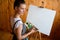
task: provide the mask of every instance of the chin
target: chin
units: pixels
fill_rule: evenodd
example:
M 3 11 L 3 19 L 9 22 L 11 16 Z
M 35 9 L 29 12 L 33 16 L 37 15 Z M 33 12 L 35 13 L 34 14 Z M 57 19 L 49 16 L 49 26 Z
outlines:
M 18 13 L 21 15 L 22 15 L 25 13 L 23 12 Z
M 21 13 L 22 16 L 24 13 Z
M 23 15 L 22 13 L 21 15 Z

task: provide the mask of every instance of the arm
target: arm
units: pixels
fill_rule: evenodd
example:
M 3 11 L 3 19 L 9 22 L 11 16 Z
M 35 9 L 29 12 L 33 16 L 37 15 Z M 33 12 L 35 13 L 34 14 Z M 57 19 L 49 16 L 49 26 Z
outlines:
M 22 28 L 22 23 L 16 30 L 16 32 L 15 32 L 17 36 L 18 40 L 24 39 L 25 38 L 29 35 L 35 32 L 34 31 L 33 29 L 31 32 L 30 32 L 26 34 L 22 35 L 21 36 L 23 26 Z

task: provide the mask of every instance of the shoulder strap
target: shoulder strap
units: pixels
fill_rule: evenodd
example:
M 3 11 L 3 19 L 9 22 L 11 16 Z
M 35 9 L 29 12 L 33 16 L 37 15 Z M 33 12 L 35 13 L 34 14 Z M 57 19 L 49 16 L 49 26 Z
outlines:
M 18 20 L 14 23 L 13 28 L 14 31 L 15 24 L 19 21 L 21 20 Z

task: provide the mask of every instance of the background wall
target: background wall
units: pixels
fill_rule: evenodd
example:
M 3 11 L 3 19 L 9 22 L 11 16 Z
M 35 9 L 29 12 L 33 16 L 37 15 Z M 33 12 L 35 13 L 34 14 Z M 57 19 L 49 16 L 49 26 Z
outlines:
M 45 8 L 52 9 L 52 10 L 56 10 L 57 13 L 56 13 L 56 17 L 55 18 L 53 26 L 51 31 L 51 33 L 49 37 L 43 34 L 42 34 L 42 38 L 43 40 L 60 40 L 60 5 L 59 5 L 60 4 L 60 0 L 25 0 L 27 6 L 25 14 L 23 16 L 21 16 L 22 19 L 24 23 L 26 21 L 27 13 L 28 12 L 29 5 L 32 4 L 37 6 L 41 6 Z M 5 40 L 5 39 L 2 39 L 2 37 L 6 37 L 7 39 L 6 40 L 7 40 L 12 37 L 11 36 L 9 36 L 9 38 L 8 38 L 8 35 L 10 35 L 8 32 L 11 30 L 10 28 L 11 28 L 11 25 L 10 25 L 10 18 L 14 14 L 13 3 L 14 3 L 14 0 L 0 0 L 0 38 L 1 38 L 1 40 Z M 30 40 L 40 40 L 40 37 L 37 31 L 37 33 L 34 33 L 34 35 L 32 34 L 29 37 Z M 8 35 L 7 36 L 5 36 L 5 34 L 7 34 L 8 33 Z M 36 37 L 34 37 L 36 35 Z M 7 32 L 5 33 L 5 32 Z M 4 35 L 3 34 L 4 34 Z M 3 36 L 2 35 L 3 35 Z M 2 36 L 2 37 L 1 36 Z M 10 40 L 11 40 L 11 39 Z

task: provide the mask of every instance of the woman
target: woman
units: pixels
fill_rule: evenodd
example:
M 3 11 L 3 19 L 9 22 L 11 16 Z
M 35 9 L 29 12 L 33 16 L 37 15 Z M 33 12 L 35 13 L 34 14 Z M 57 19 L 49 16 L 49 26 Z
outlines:
M 31 32 L 25 33 L 26 28 L 27 27 L 23 26 L 23 23 L 20 17 L 22 15 L 23 15 L 26 8 L 26 5 L 24 0 L 15 0 L 14 5 L 15 14 L 14 15 L 12 23 L 13 22 L 12 26 L 13 24 L 13 31 L 14 33 L 13 40 L 26 40 L 27 36 L 28 36 L 33 33 L 37 31 L 33 28 L 32 30 L 29 31 Z

